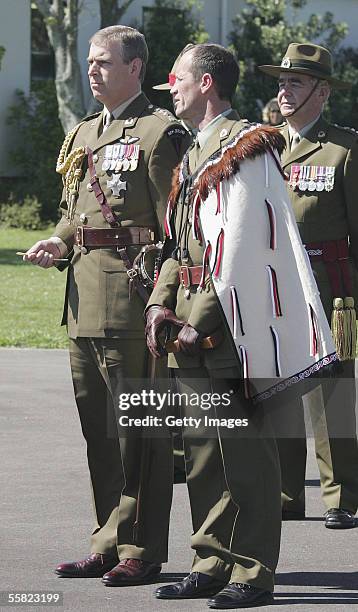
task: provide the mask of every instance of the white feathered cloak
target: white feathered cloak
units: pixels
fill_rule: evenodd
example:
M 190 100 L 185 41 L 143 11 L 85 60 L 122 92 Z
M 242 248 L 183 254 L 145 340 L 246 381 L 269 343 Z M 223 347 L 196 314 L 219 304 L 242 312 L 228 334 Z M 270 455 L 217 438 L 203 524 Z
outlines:
M 193 178 L 193 234 L 205 247 L 203 263 L 210 274 L 228 327 L 232 335 L 238 358 L 242 365 L 246 394 L 256 402 L 266 399 L 317 372 L 337 359 L 330 329 L 321 303 L 317 286 L 312 273 L 309 260 L 301 240 L 287 192 L 277 152 L 273 147 L 282 148 L 282 138 L 277 130 L 255 124 L 242 130 L 225 147 L 209 158 Z M 175 180 L 168 207 L 168 220 L 182 182 L 186 178 L 183 163 Z M 167 232 L 170 236 L 170 226 L 167 222 Z

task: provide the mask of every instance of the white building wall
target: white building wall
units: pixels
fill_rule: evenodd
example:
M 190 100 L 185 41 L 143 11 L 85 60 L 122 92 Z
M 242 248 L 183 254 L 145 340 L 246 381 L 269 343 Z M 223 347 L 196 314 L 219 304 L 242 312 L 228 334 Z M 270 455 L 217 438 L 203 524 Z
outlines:
M 14 145 L 14 137 L 10 127 L 6 123 L 9 108 L 16 100 L 15 90 L 20 89 L 29 94 L 30 82 L 30 2 L 22 0 L 0 0 L 0 44 L 5 50 L 0 71 L 0 170 L 0 176 L 11 176 L 15 173 L 8 160 L 8 152 Z

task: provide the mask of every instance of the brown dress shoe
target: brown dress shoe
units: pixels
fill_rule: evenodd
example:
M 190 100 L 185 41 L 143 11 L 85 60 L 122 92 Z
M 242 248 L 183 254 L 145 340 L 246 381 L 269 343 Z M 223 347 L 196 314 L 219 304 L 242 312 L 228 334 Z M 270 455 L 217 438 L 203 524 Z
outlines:
M 161 571 L 161 565 L 159 565 L 138 559 L 123 559 L 110 571 L 103 576 L 102 581 L 106 586 L 126 586 L 142 584 L 150 584 L 153 580 Z
M 61 564 L 55 569 L 55 573 L 61 577 L 74 578 L 87 578 L 102 577 L 107 572 L 115 566 L 119 559 L 107 554 L 93 553 L 83 560 Z

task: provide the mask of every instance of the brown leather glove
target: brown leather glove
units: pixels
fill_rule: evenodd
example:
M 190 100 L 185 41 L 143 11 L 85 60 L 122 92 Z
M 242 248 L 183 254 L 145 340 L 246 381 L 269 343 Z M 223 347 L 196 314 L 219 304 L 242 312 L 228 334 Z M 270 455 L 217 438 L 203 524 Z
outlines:
M 189 355 L 197 355 L 199 352 L 201 347 L 200 345 L 201 341 L 204 336 L 202 332 L 197 331 L 194 327 L 187 323 L 182 328 L 179 333 L 177 339 L 179 344 L 179 348 L 182 353 Z
M 154 357 L 157 358 L 167 354 L 167 353 L 160 343 L 158 337 L 161 331 L 173 325 L 180 327 L 184 326 L 185 322 L 178 319 L 173 311 L 165 307 L 157 305 L 154 305 L 149 307 L 145 315 L 146 317 L 146 325 L 145 329 L 146 341 L 149 350 Z

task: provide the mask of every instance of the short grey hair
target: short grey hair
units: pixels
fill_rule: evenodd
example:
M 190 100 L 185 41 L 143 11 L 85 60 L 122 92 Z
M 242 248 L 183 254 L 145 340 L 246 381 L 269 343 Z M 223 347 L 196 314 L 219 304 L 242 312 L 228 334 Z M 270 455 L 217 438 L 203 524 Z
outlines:
M 143 82 L 149 55 L 148 49 L 144 35 L 137 30 L 128 26 L 120 25 L 114 25 L 99 30 L 90 38 L 89 42 L 96 44 L 101 45 L 106 47 L 110 41 L 118 42 L 119 46 L 119 53 L 121 58 L 125 64 L 129 64 L 133 59 L 138 58 L 143 62 L 139 76 L 140 81 Z

